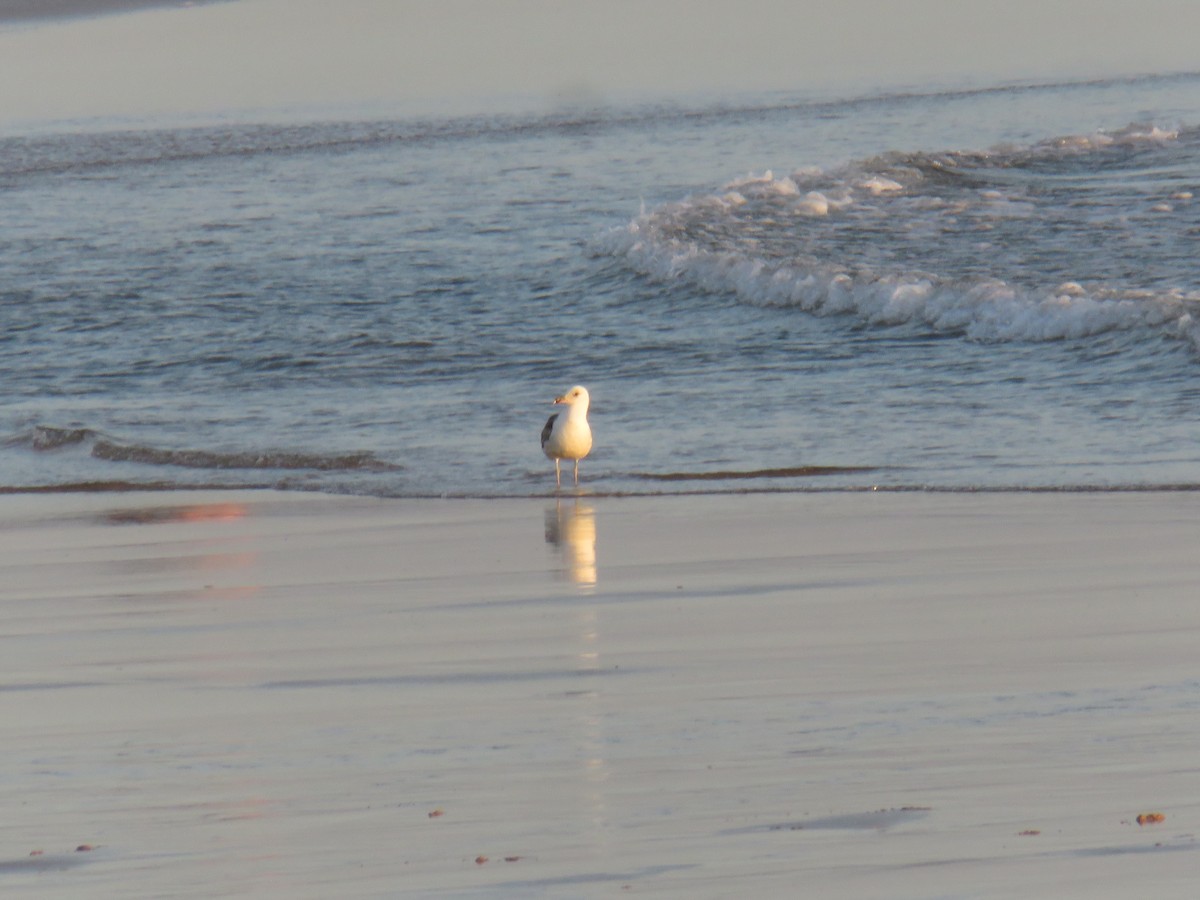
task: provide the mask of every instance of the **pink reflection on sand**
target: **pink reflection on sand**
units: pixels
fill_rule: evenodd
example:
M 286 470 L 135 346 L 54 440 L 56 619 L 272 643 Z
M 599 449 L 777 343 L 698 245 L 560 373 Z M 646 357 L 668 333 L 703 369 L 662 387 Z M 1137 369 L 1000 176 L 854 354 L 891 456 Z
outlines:
M 225 522 L 243 519 L 248 515 L 246 505 L 236 502 L 216 502 L 210 503 L 169 506 L 151 506 L 124 508 L 110 511 L 102 517 L 108 524 L 121 525 L 209 522 Z
M 223 531 L 220 526 L 243 521 L 250 514 L 247 505 L 239 502 L 221 501 L 202 503 L 158 506 L 154 505 L 122 508 L 108 511 L 101 516 L 101 521 L 113 525 L 210 525 L 214 527 L 191 539 L 169 544 L 175 550 L 169 554 L 160 552 L 149 556 L 134 556 L 113 560 L 109 565 L 125 574 L 147 579 L 179 572 L 203 575 L 206 581 L 200 588 L 181 592 L 177 589 L 152 596 L 172 594 L 190 599 L 235 601 L 247 599 L 261 593 L 261 585 L 254 583 L 220 584 L 221 576 L 236 572 L 250 572 L 260 561 L 259 551 L 252 549 L 229 550 L 231 543 L 242 543 L 239 535 Z

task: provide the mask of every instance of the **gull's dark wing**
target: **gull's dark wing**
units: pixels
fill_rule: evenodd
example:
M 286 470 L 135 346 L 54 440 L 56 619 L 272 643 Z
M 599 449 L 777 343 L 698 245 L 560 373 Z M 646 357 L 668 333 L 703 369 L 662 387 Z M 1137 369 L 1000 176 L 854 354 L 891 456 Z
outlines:
M 554 423 L 559 415 L 557 413 L 551 415 L 546 422 L 541 433 L 541 445 L 543 449 L 548 441 L 552 432 Z

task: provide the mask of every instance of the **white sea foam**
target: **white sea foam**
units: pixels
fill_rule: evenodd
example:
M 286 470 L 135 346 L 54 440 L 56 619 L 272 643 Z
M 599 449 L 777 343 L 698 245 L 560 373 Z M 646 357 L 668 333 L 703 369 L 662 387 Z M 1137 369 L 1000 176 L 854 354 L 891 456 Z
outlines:
M 652 210 L 598 240 L 597 251 L 624 259 L 634 270 L 659 281 L 682 281 L 702 290 L 735 295 L 741 302 L 766 307 L 791 307 L 818 315 L 850 315 L 877 326 L 915 325 L 984 342 L 1076 339 L 1113 331 L 1155 327 L 1200 342 L 1191 313 L 1200 296 L 1186 289 L 1124 283 L 1105 274 L 1110 255 L 1095 228 L 1106 229 L 1128 242 L 1131 208 L 1126 189 L 1082 195 L 1079 186 L 1120 147 L 1137 154 L 1148 145 L 1164 145 L 1179 139 L 1178 131 L 1138 125 L 1115 132 L 1056 138 L 1027 147 L 974 153 L 894 154 L 830 170 L 800 167 L 779 179 L 770 170 L 731 181 L 716 196 L 696 196 Z M 1193 196 L 1181 189 L 1168 202 L 1148 195 L 1142 209 L 1164 216 Z M 1142 258 L 1111 264 L 1115 273 L 1136 272 Z M 1048 264 L 1044 275 L 1031 261 Z M 1064 188 L 1051 180 L 1062 172 Z
M 1084 338 L 1107 332 L 1152 327 L 1175 332 L 1200 346 L 1200 333 L 1189 311 L 1200 304 L 1200 297 L 1177 294 L 1107 295 L 1101 291 L 1090 292 L 1077 282 L 1067 282 L 1042 292 L 1021 290 L 1001 280 L 950 283 L 935 276 L 900 274 L 877 276 L 856 275 L 833 266 L 810 267 L 770 263 L 760 258 L 701 250 L 694 245 L 670 241 L 661 243 L 647 232 L 648 222 L 635 222 L 602 240 L 604 251 L 624 258 L 642 274 L 660 281 L 685 281 L 704 291 L 735 294 L 742 302 L 765 307 L 792 307 L 819 315 L 850 314 L 876 326 L 920 325 L 942 333 L 957 333 L 980 342 L 1047 341 Z
M 878 176 L 870 176 L 859 181 L 856 186 L 869 193 L 876 196 L 883 194 L 902 191 L 904 189 L 903 185 L 889 178 Z
M 765 185 L 769 186 L 774 184 L 775 180 L 771 170 L 768 170 L 760 175 L 748 175 L 731 181 L 724 186 L 725 191 L 739 191 L 746 188 Z
M 830 209 L 830 203 L 828 198 L 819 191 L 809 191 L 794 207 L 796 213 L 820 216 L 826 216 Z
M 1084 153 L 1115 146 L 1126 146 L 1144 143 L 1161 143 L 1179 139 L 1179 130 L 1163 128 L 1156 125 L 1133 124 L 1123 129 L 1113 132 L 1099 132 L 1087 135 L 1075 135 L 1058 137 L 1036 144 L 1034 150 L 1042 152 L 1049 150 Z

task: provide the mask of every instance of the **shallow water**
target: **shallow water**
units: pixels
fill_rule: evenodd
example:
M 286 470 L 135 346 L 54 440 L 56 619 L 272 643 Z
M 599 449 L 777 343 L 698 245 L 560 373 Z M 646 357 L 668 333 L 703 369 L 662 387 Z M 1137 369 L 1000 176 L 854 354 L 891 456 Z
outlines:
M 266 486 L 389 495 L 531 495 L 553 490 L 537 438 L 553 397 L 575 382 L 590 387 L 595 448 L 582 467 L 585 489 L 600 493 L 751 490 L 1191 487 L 1200 483 L 1195 307 L 1200 291 L 1191 253 L 1200 225 L 1199 75 L 1168 75 L 1107 81 L 830 97 L 759 95 L 681 106 L 614 108 L 551 115 L 180 127 L 133 131 L 57 128 L 0 139 L 0 190 L 9 213 L 0 225 L 0 366 L 7 392 L 0 410 L 0 487 L 128 484 Z

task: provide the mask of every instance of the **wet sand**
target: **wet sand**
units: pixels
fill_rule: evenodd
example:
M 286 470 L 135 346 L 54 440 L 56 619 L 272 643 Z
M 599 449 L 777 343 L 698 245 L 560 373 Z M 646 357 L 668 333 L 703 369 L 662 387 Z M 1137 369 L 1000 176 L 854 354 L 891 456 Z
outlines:
M 1189 896 L 1198 853 L 1200 712 L 1199 496 L 1193 494 L 983 495 L 853 494 L 504 501 L 372 501 L 314 496 L 215 492 L 0 496 L 0 793 L 0 894 L 21 897 L 734 897 L 1004 897 Z

